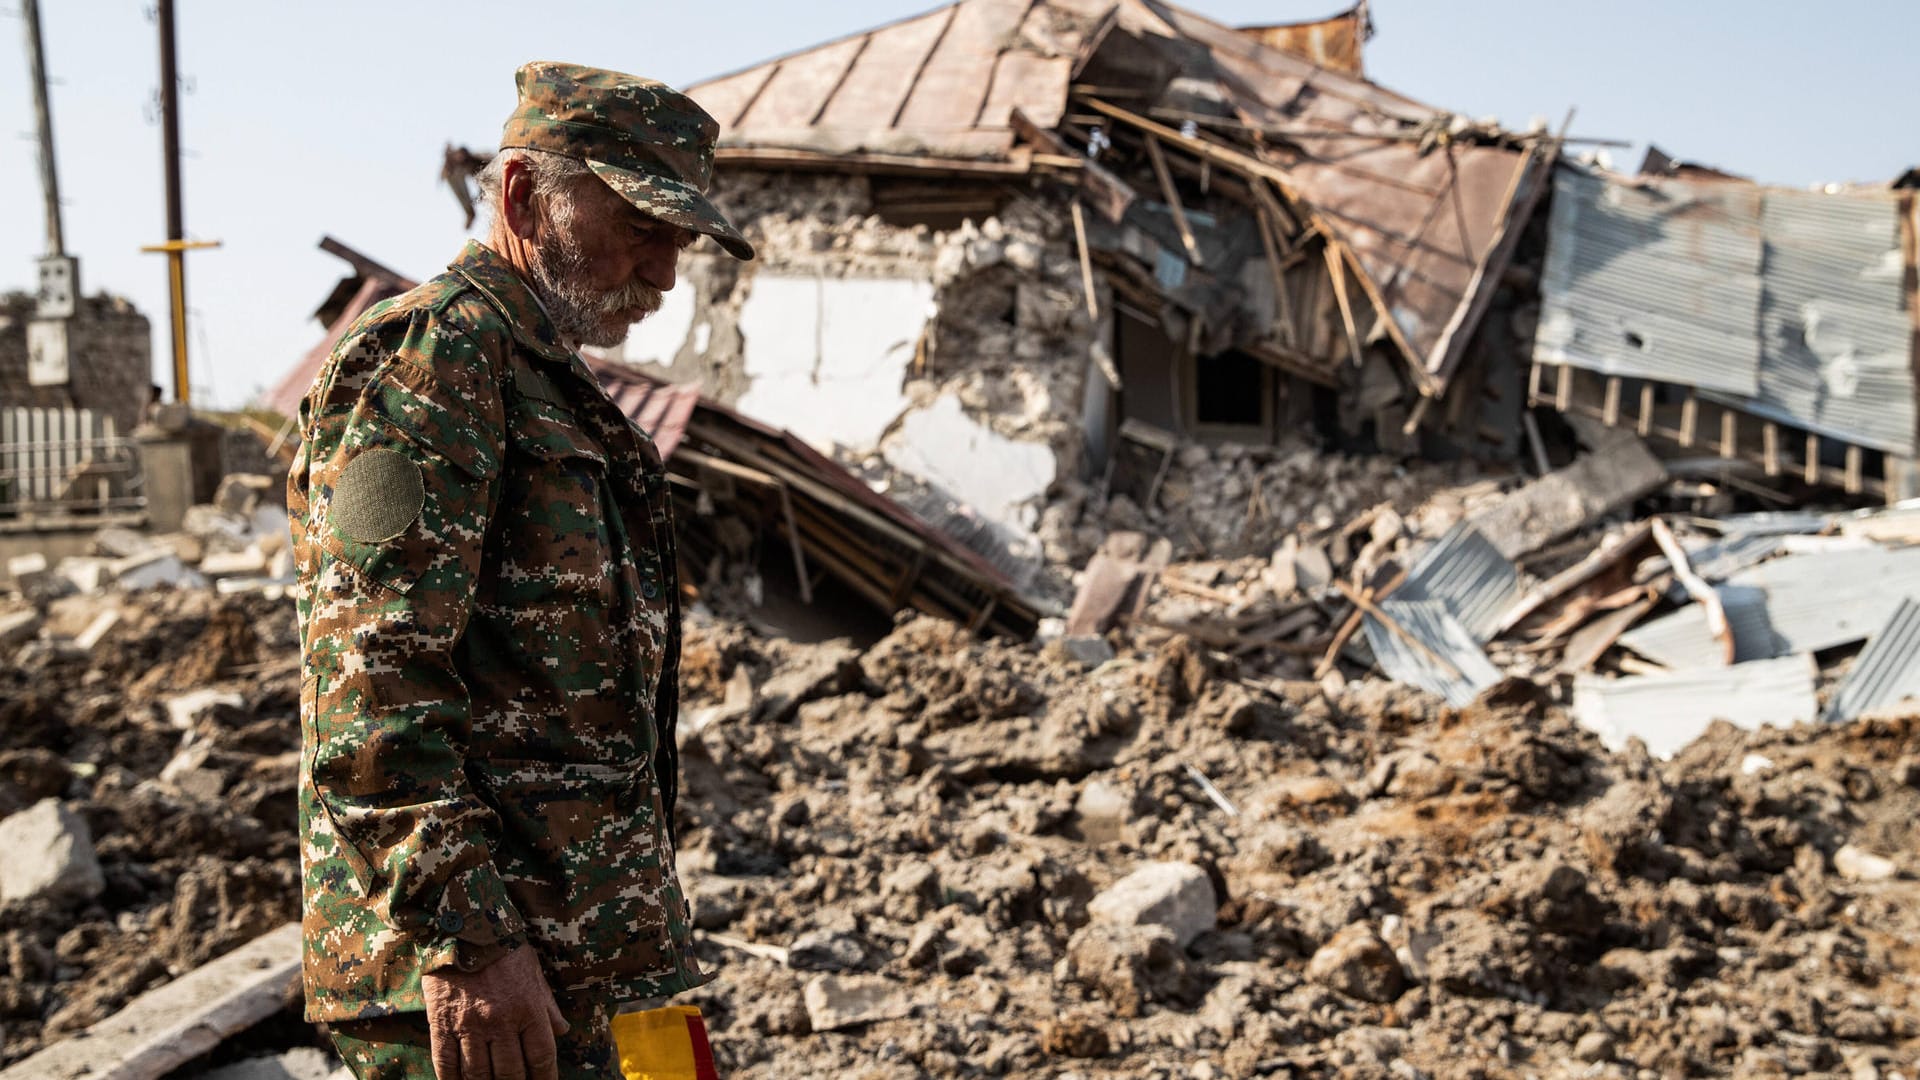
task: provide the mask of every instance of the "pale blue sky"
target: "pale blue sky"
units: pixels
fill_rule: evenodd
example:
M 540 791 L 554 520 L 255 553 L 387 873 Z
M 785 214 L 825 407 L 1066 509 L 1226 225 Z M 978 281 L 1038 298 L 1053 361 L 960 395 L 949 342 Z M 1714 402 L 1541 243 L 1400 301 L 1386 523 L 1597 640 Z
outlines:
M 674 4 L 597 0 L 545 5 L 501 2 L 179 0 L 180 69 L 192 90 L 182 101 L 187 225 L 192 237 L 224 240 L 224 249 L 189 256 L 196 399 L 235 406 L 274 381 L 321 333 L 309 315 L 345 268 L 314 245 L 328 233 L 409 274 L 429 276 L 455 254 L 463 237 L 458 209 L 436 178 L 444 142 L 491 147 L 514 100 L 511 71 L 526 59 L 572 60 L 687 83 L 934 6 L 929 0 L 843 0 L 830 6 L 751 0 Z M 1764 0 L 1571 3 L 1536 0 L 1374 0 L 1377 35 L 1367 48 L 1371 77 L 1430 104 L 1523 127 L 1536 115 L 1556 125 L 1570 106 L 1579 108 L 1574 133 L 1656 142 L 1671 153 L 1779 184 L 1888 179 L 1920 160 L 1920 77 L 1912 47 L 1920 38 L 1920 2 L 1885 0 L 1823 5 Z M 41 0 L 69 249 L 81 257 L 83 287 L 128 295 L 155 323 L 156 381 L 169 385 L 164 261 L 137 248 L 164 238 L 158 125 L 152 121 L 158 50 L 146 0 Z M 22 40 L 14 0 L 0 0 L 0 204 L 0 289 L 29 288 L 44 244 Z M 1193 9 L 1227 23 L 1277 22 L 1326 15 L 1343 0 L 1189 0 Z M 1619 165 L 1637 165 L 1639 148 L 1616 152 Z

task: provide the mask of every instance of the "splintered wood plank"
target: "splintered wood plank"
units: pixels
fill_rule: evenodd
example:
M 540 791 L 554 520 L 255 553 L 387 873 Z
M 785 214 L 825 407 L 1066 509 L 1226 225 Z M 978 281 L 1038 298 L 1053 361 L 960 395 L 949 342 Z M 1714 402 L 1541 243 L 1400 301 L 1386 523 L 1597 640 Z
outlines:
M 844 83 L 828 102 L 816 121 L 820 128 L 878 130 L 891 127 L 927 58 L 954 16 L 955 8 L 949 7 L 872 32 L 870 43 L 853 64 Z
M 302 932 L 299 923 L 289 923 L 172 981 L 143 994 L 119 1012 L 77 1034 L 44 1049 L 0 1073 L 7 1080 L 153 1080 L 208 1052 L 227 1038 L 286 1008 L 300 984 Z
M 767 64 L 692 87 L 687 92 L 690 97 L 710 114 L 721 126 L 723 135 L 735 127 L 768 82 L 778 65 Z
M 1001 53 L 1006 49 L 1031 3 L 1027 0 L 967 0 L 956 7 L 953 20 L 925 65 L 910 92 L 896 124 L 901 129 L 940 132 L 973 128 L 988 94 L 992 75 Z
M 1050 129 L 1057 126 L 1065 109 L 1072 62 L 1070 57 L 1044 57 L 1022 51 L 1010 51 L 1000 55 L 987 99 L 975 126 L 987 128 L 1009 127 L 1011 110 L 1017 107 L 1042 127 Z
M 759 129 L 778 130 L 809 127 L 838 87 L 870 39 L 863 35 L 820 47 L 782 60 L 771 79 L 738 125 L 749 138 Z

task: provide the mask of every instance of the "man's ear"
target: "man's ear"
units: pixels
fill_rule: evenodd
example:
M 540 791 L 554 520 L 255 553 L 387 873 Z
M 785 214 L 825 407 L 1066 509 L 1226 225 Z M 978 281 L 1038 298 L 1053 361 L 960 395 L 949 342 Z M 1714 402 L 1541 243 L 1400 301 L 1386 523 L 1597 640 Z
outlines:
M 516 157 L 506 162 L 502 174 L 502 215 L 508 230 L 519 239 L 531 241 L 536 234 L 536 214 L 534 204 L 534 181 L 532 173 L 523 157 Z

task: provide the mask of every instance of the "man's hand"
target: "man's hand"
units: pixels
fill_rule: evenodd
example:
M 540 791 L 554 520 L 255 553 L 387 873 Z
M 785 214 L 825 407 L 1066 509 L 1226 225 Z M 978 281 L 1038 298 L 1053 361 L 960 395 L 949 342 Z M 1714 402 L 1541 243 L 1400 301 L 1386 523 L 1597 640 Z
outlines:
M 524 944 L 478 972 L 447 971 L 424 974 L 422 980 L 431 1040 L 431 1056 L 438 1080 L 557 1080 L 556 1036 L 566 1033 L 569 1027 L 557 1006 L 534 949 Z

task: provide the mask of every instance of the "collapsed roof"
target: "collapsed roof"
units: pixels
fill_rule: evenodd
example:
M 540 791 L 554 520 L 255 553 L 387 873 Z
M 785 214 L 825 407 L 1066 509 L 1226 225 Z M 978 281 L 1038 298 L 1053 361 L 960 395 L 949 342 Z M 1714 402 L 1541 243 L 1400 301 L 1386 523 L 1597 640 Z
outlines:
M 1147 140 L 1170 203 L 1179 203 L 1163 159 L 1171 154 L 1196 159 L 1204 186 L 1215 169 L 1239 181 L 1264 218 L 1296 218 L 1349 268 L 1417 388 L 1428 397 L 1442 394 L 1486 303 L 1517 238 L 1517 228 L 1544 187 L 1552 140 L 1480 129 L 1360 78 L 1267 43 L 1292 40 L 1271 27 L 1237 30 L 1157 0 L 963 0 L 932 12 L 804 50 L 687 89 L 723 126 L 719 161 L 768 168 L 830 168 L 1004 176 L 1040 171 L 1078 172 L 1083 185 L 1107 189 L 1096 207 L 1125 209 L 1096 165 L 1104 142 L 1122 130 Z M 1085 147 L 1086 158 L 1059 152 L 1065 144 Z

